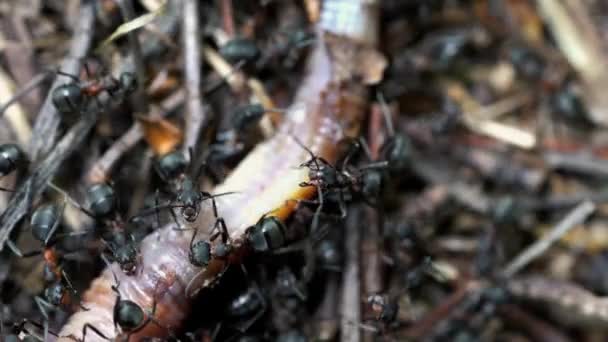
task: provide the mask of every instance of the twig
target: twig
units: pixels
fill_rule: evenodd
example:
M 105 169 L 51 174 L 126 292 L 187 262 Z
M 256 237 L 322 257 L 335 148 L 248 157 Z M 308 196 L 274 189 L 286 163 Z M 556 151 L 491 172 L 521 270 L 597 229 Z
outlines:
M 596 207 L 594 203 L 589 201 L 585 201 L 570 211 L 570 213 L 555 226 L 550 233 L 527 248 L 517 256 L 507 265 L 502 273 L 505 278 L 510 278 L 532 261 L 545 252 L 552 244 L 558 240 L 569 231 L 585 220 L 594 212 Z
M 337 274 L 330 274 L 325 285 L 325 289 L 323 298 L 315 315 L 315 319 L 318 323 L 318 327 L 316 330 L 316 340 L 323 341 L 334 341 L 338 331 L 337 315 L 338 299 L 338 292 L 339 280 Z
M 109 172 L 115 164 L 121 157 L 135 146 L 143 137 L 144 133 L 140 121 L 135 121 L 127 132 L 120 137 L 90 168 L 85 177 L 87 183 L 97 183 L 107 180 Z M 184 101 L 185 93 L 183 90 L 179 90 L 163 101 L 161 106 L 163 109 L 160 114 L 163 117 L 169 114 L 177 106 Z
M 18 90 L 13 96 L 12 98 L 0 106 L 0 118 L 9 107 L 18 102 L 21 98 L 29 93 L 33 89 L 39 86 L 43 82 L 47 80 L 52 74 L 48 71 L 37 75 L 25 84 L 22 89 Z
M 514 304 L 503 304 L 499 309 L 500 314 L 507 319 L 510 323 L 527 332 L 535 340 L 539 341 L 562 342 L 566 342 L 571 341 L 568 337 L 562 334 L 558 329 L 546 322 L 521 309 L 520 307 Z
M 31 128 L 26 114 L 22 106 L 16 106 L 8 110 L 5 119 L 10 125 L 19 143 L 23 146 L 27 146 L 27 144 L 31 138 Z M 10 97 L 16 97 L 12 95 L 12 91 L 14 88 L 14 84 L 7 74 L 0 68 L 0 100 L 11 102 Z M 0 112 L 0 117 L 2 116 L 2 112 Z
M 235 29 L 233 13 L 232 0 L 221 0 L 221 8 L 223 28 L 226 33 L 229 37 L 235 37 Z
M 29 148 L 29 156 L 32 161 L 36 161 L 39 157 L 48 153 L 57 140 L 57 132 L 61 119 L 57 111 L 52 102 L 53 89 L 66 82 L 62 80 L 66 77 L 58 75 L 55 80 L 48 94 L 38 115 L 33 129 L 32 138 Z M 74 31 L 74 37 L 72 40 L 70 50 L 68 55 L 61 64 L 61 71 L 71 74 L 78 74 L 81 66 L 82 59 L 84 59 L 90 48 L 94 31 L 95 12 L 93 2 L 83 2 L 80 9 L 78 22 Z M 0 234 L 0 241 L 4 242 Z
M 144 84 L 146 80 L 146 75 L 141 46 L 138 37 L 138 30 L 134 30 L 127 33 L 130 49 L 130 51 L 138 82 L 138 88 L 134 96 L 137 112 L 142 113 L 148 113 L 148 103 L 144 89 Z M 133 5 L 131 0 L 123 0 L 118 2 L 123 19 L 126 22 L 133 20 L 135 16 Z
M 207 114 L 202 102 L 201 85 L 201 54 L 199 40 L 200 33 L 199 24 L 199 8 L 197 0 L 184 0 L 183 5 L 183 15 L 184 27 L 182 36 L 184 47 L 184 70 L 186 83 L 187 97 L 186 103 L 187 109 L 187 115 L 185 137 L 183 147 L 184 152 L 195 148 L 202 128 L 207 120 Z
M 347 219 L 346 228 L 349 234 L 345 234 L 345 261 L 342 291 L 341 326 L 341 341 L 358 342 L 361 338 L 359 327 L 361 321 L 360 302 L 360 250 L 360 225 L 359 216 L 361 215 L 360 211 L 353 211 Z
M 53 150 L 42 160 L 30 176 L 19 188 L 13 196 L 7 209 L 0 218 L 0 251 L 4 246 L 4 244 L 9 237 L 14 227 L 29 211 L 31 207 L 33 199 L 42 193 L 46 187 L 48 183 L 58 170 L 61 165 L 74 151 L 80 147 L 97 121 L 98 114 L 98 110 L 89 110 L 83 114 L 79 120 L 65 135 L 57 144 Z
M 553 169 L 560 169 L 573 172 L 591 175 L 597 177 L 608 177 L 608 161 L 595 158 L 588 154 L 584 153 L 569 153 L 545 152 L 543 156 L 544 161 Z
M 533 276 L 515 278 L 508 281 L 508 288 L 511 294 L 518 299 L 530 301 L 545 305 L 550 311 L 553 317 L 559 322 L 566 323 L 571 326 L 584 328 L 588 327 L 593 328 L 601 328 L 605 329 L 608 325 L 608 297 L 602 296 L 597 296 L 593 293 L 574 283 L 562 280 L 533 275 Z

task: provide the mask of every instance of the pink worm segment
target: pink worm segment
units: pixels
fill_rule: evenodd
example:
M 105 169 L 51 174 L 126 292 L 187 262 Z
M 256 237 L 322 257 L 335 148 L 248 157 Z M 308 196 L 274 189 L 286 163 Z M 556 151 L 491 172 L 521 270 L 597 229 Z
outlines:
M 238 194 L 220 197 L 217 202 L 220 215 L 225 218 L 236 250 L 229 260 L 214 260 L 203 270 L 190 264 L 188 258 L 189 244 L 192 231 L 174 231 L 172 224 L 159 229 L 144 239 L 140 247 L 141 262 L 136 275 L 128 276 L 119 270 L 116 264 L 111 265 L 119 280 L 121 297 L 135 302 L 147 311 L 151 311 L 154 301 L 156 305 L 155 319 L 162 327 L 152 323 L 133 336 L 132 341 L 145 336 L 167 337 L 168 329 L 178 331 L 190 310 L 190 300 L 199 290 L 213 285 L 230 264 L 239 262 L 247 251 L 245 241 L 247 228 L 254 224 L 262 215 L 278 208 L 273 214 L 283 219 L 293 211 L 293 206 L 286 203 L 288 199 L 308 198 L 314 195 L 315 188 L 300 188 L 298 184 L 307 179 L 307 169 L 297 169 L 301 163 L 309 158 L 307 154 L 290 135 L 295 136 L 314 152 L 330 161 L 335 160 L 337 143 L 344 137 L 343 130 L 346 126 L 351 132 L 357 132 L 365 110 L 365 88 L 358 82 L 345 82 L 343 66 L 339 68 L 340 77 L 336 77 L 336 66 L 343 62 L 332 53 L 330 44 L 325 42 L 323 31 L 319 30 L 319 41 L 309 61 L 309 71 L 285 120 L 274 137 L 256 147 L 213 193 L 238 190 Z M 115 338 L 118 332 L 113 325 L 113 310 L 116 298 L 110 287 L 114 284 L 111 271 L 107 269 L 93 283 L 83 297 L 83 305 L 90 310 L 76 312 L 61 330 L 59 341 L 71 341 L 82 338 L 84 324 L 89 323 L 111 338 Z M 214 219 L 208 203 L 204 203 L 199 218 L 195 224 L 201 239 L 205 239 Z M 327 10 L 340 10 L 341 4 L 351 7 L 359 1 L 333 0 L 325 3 Z M 339 15 L 327 19 L 322 17 L 321 27 L 331 30 L 331 20 L 339 20 Z M 89 329 L 86 336 L 86 342 L 104 340 Z M 370 0 L 361 0 L 360 7 L 366 10 Z M 357 31 L 368 35 L 369 29 Z M 342 27 L 337 33 L 347 34 Z

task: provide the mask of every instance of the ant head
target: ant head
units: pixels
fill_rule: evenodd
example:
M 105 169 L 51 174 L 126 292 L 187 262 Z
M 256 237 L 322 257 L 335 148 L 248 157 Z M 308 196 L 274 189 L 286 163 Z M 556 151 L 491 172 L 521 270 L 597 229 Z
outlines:
M 138 86 L 138 82 L 137 78 L 135 74 L 130 72 L 124 72 L 120 74 L 119 79 L 120 87 L 121 87 L 125 94 L 131 94 L 135 92 L 137 90 Z
M 402 134 L 396 134 L 389 138 L 382 148 L 382 154 L 385 160 L 388 161 L 390 169 L 396 171 L 404 170 L 409 164 L 411 159 L 411 150 L 412 150 L 410 141 L 408 137 Z
M 184 204 L 181 209 L 181 212 L 184 219 L 188 222 L 195 222 L 200 212 L 200 202 L 195 200 L 191 197 L 188 197 L 184 200 L 183 198 L 182 200 Z
M 127 274 L 133 274 L 137 268 L 138 263 L 137 261 L 138 251 L 133 245 L 129 243 L 123 244 L 114 251 L 114 257 L 115 261 L 119 264 L 122 270 Z
M 194 265 L 200 267 L 206 267 L 211 259 L 211 246 L 208 241 L 201 240 L 192 245 L 189 255 L 190 262 Z
M 12 172 L 21 164 L 26 160 L 25 154 L 18 145 L 9 143 L 0 145 L 0 176 L 6 175 Z
M 60 212 L 59 208 L 55 205 L 51 204 L 46 204 L 48 205 L 43 205 L 37 208 L 32 215 L 30 222 L 31 227 L 33 236 L 38 240 L 42 242 L 48 241 L 52 236 L 48 236 L 59 223 L 60 219 Z
M 100 184 L 95 184 L 88 188 L 86 196 L 90 209 L 92 213 L 95 217 L 106 217 L 112 213 L 115 209 L 116 205 L 116 198 L 114 190 L 112 187 L 104 183 L 98 183 Z
M 228 243 L 220 242 L 215 245 L 214 251 L 214 255 L 218 258 L 221 258 L 219 259 L 225 258 L 230 254 L 232 250 L 232 246 Z
M 264 115 L 266 111 L 264 107 L 260 104 L 252 104 L 239 107 L 233 112 L 231 120 L 233 128 L 238 131 L 246 131 L 253 127 Z
M 159 176 L 165 180 L 178 178 L 177 177 L 182 174 L 185 173 L 188 166 L 188 162 L 185 157 L 183 153 L 179 151 L 174 151 L 163 156 L 158 159 L 155 166 Z
M 48 286 L 44 291 L 44 296 L 48 302 L 55 306 L 59 306 L 63 304 L 65 293 L 65 288 L 61 282 L 56 282 Z
M 126 332 L 132 331 L 139 327 L 143 323 L 145 319 L 145 315 L 143 309 L 139 305 L 132 301 L 128 300 L 119 300 L 115 305 L 114 312 L 115 318 L 115 323 L 119 325 L 122 330 Z
M 269 216 L 263 218 L 251 228 L 248 238 L 250 246 L 257 252 L 267 252 L 278 248 L 284 245 L 285 241 L 285 231 L 283 223 L 280 220 L 273 216 Z
M 332 240 L 328 239 L 324 239 L 318 245 L 316 254 L 320 264 L 328 267 L 333 269 L 337 269 L 341 266 L 342 260 L 341 253 L 336 243 Z
M 234 38 L 222 46 L 219 50 L 220 53 L 225 59 L 231 63 L 235 63 L 241 61 L 245 61 L 248 63 L 256 61 L 261 53 L 254 40 L 243 38 Z
M 309 178 L 310 180 L 319 184 L 323 186 L 330 186 L 338 183 L 338 171 L 334 168 L 328 165 L 323 164 L 319 164 L 318 168 L 317 166 L 310 165 Z
M 84 98 L 80 86 L 75 82 L 71 82 L 59 86 L 53 90 L 52 95 L 52 102 L 55 107 L 60 113 L 65 114 L 69 114 L 78 112 L 80 108 L 81 109 L 84 102 Z
M 361 176 L 361 192 L 364 198 L 372 200 L 377 200 L 380 196 L 382 190 L 383 180 L 383 176 L 381 170 L 371 169 L 367 169 Z

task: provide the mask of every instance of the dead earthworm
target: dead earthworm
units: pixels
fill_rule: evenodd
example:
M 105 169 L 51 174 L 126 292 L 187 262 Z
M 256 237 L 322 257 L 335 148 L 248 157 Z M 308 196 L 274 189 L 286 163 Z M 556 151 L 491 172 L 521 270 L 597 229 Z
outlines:
M 234 251 L 228 259 L 213 259 L 205 269 L 192 266 L 188 260 L 189 242 L 193 231 L 176 231 L 172 225 L 158 229 L 143 240 L 140 247 L 140 263 L 136 275 L 126 276 L 116 264 L 111 265 L 119 280 L 122 299 L 131 299 L 147 311 L 151 310 L 153 302 L 157 302 L 155 320 L 160 324 L 149 323 L 130 340 L 138 340 L 142 337 L 166 337 L 169 329 L 176 332 L 189 313 L 191 298 L 201 290 L 214 284 L 230 264 L 239 263 L 247 252 L 246 239 L 247 229 L 263 215 L 270 212 L 281 219 L 287 218 L 294 210 L 295 202 L 289 200 L 311 198 L 317 191 L 312 187 L 303 188 L 298 185 L 308 179 L 308 169 L 297 167 L 309 157 L 293 138 L 295 136 L 315 153 L 331 162 L 337 160 L 337 143 L 347 136 L 357 134 L 366 108 L 367 96 L 364 80 L 366 63 L 357 63 L 361 51 L 373 54 L 376 40 L 378 7 L 374 0 L 328 0 L 324 4 L 317 30 L 317 41 L 309 59 L 307 74 L 285 119 L 273 137 L 255 148 L 213 193 L 235 191 L 239 193 L 217 198 L 219 213 L 226 221 L 232 240 Z M 82 305 L 89 310 L 76 312 L 59 332 L 60 341 L 80 340 L 85 323 L 94 326 L 106 336 L 117 338 L 113 322 L 113 309 L 116 297 L 110 288 L 114 283 L 111 271 L 107 268 L 83 295 Z M 204 203 L 195 226 L 200 230 L 199 236 L 204 239 L 214 220 L 208 203 Z M 88 329 L 86 341 L 104 341 L 95 333 Z

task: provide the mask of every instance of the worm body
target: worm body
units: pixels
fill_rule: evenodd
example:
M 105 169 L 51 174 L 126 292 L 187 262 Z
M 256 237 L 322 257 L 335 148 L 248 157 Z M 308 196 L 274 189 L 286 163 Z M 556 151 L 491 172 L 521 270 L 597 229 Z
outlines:
M 376 9 L 372 1 L 334 1 L 326 1 L 318 29 L 318 41 L 309 61 L 308 73 L 285 120 L 273 138 L 259 145 L 247 156 L 224 182 L 215 189 L 214 193 L 233 191 L 238 193 L 217 198 L 219 213 L 226 221 L 235 251 L 226 259 L 213 259 L 206 268 L 198 268 L 189 263 L 188 254 L 192 231 L 177 231 L 170 225 L 156 231 L 141 242 L 141 262 L 135 275 L 126 276 L 116 264 L 111 265 L 119 280 L 121 297 L 136 302 L 146 311 L 150 311 L 156 301 L 155 323 L 149 323 L 131 339 L 136 340 L 142 337 L 166 337 L 169 331 L 178 331 L 190 308 L 190 299 L 201 290 L 214 284 L 230 264 L 238 263 L 249 249 L 246 243 L 247 229 L 263 215 L 269 213 L 281 219 L 287 218 L 294 209 L 295 203 L 288 200 L 308 198 L 316 194 L 316 189 L 299 187 L 300 182 L 307 180 L 308 170 L 297 167 L 310 156 L 292 137 L 295 136 L 315 153 L 331 162 L 337 158 L 336 146 L 341 139 L 356 132 L 364 113 L 366 101 L 366 88 L 354 78 L 359 72 L 349 59 L 364 45 L 373 48 L 375 35 L 368 32 L 370 22 L 376 23 Z M 106 269 L 83 296 L 83 306 L 90 310 L 76 312 L 58 334 L 61 341 L 80 340 L 86 322 L 94 326 L 110 339 L 118 336 L 113 321 L 113 309 L 116 298 L 110 287 L 114 284 L 111 270 Z M 195 224 L 201 238 L 205 240 L 214 220 L 208 202 L 203 204 L 199 218 Z M 95 332 L 87 330 L 86 341 L 104 341 Z M 350 36 L 327 39 L 325 31 Z M 352 10 L 360 11 L 360 21 L 352 20 Z M 345 25 L 344 15 L 350 16 Z M 343 12 L 345 6 L 350 10 Z

